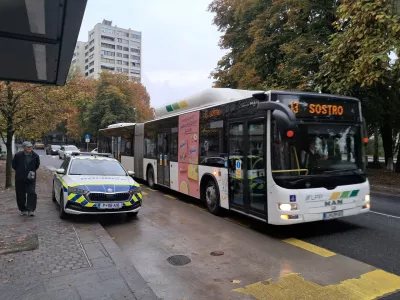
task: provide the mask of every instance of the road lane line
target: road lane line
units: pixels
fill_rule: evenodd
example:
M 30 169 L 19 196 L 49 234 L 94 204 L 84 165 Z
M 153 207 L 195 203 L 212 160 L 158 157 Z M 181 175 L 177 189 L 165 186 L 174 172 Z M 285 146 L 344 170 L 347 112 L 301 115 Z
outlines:
M 164 194 L 165 197 L 172 199 L 177 200 L 177 198 L 167 194 Z
M 400 218 L 399 216 L 395 216 L 387 214 L 377 212 L 373 211 L 370 211 L 370 213 L 372 213 L 384 216 L 393 218 L 400 219 Z
M 290 244 L 308 251 L 316 254 L 323 257 L 330 257 L 335 255 L 337 254 L 328 250 L 314 245 L 294 238 L 290 238 L 288 239 L 283 240 L 283 242 Z
M 242 227 L 249 228 L 250 228 L 250 226 L 246 224 L 242 223 L 228 217 L 223 218 L 228 221 L 236 224 Z
M 317 299 L 332 300 L 342 299 L 355 300 L 366 300 L 375 299 L 382 296 L 394 293 L 400 289 L 400 277 L 396 275 L 378 269 L 364 274 L 357 278 L 348 279 L 334 285 L 322 286 L 316 283 L 306 280 L 298 274 L 292 273 L 283 276 L 277 281 L 268 280 L 247 285 L 243 288 L 234 289 L 233 291 L 252 296 L 258 299 L 293 300 Z

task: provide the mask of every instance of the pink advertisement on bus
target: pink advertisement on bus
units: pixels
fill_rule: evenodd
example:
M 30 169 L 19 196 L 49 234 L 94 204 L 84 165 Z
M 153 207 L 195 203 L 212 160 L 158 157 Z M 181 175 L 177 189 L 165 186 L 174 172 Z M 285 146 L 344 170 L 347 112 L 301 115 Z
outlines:
M 178 136 L 179 145 L 178 153 L 179 173 L 178 177 L 179 183 L 179 190 L 183 193 L 198 198 L 200 197 L 198 182 L 198 159 L 199 155 L 198 151 L 199 147 L 199 123 L 200 113 L 198 112 L 191 113 L 179 116 L 179 138 Z

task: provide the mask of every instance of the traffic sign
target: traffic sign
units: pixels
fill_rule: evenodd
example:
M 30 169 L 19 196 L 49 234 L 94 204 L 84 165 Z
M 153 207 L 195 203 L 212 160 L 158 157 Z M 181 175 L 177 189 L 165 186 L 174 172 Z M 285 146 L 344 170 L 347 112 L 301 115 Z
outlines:
M 87 134 L 85 136 L 85 141 L 86 143 L 90 143 L 90 136 L 91 135 Z

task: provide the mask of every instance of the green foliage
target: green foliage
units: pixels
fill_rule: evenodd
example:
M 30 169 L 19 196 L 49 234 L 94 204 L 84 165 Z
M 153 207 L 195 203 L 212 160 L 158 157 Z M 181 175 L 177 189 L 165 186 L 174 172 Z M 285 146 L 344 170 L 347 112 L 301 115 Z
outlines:
M 329 37 L 334 31 L 332 24 L 334 17 L 335 1 L 318 0 L 320 1 L 292 0 L 269 1 L 263 0 L 214 0 L 209 7 L 210 11 L 216 13 L 214 22 L 224 34 L 221 38 L 220 47 L 230 50 L 220 61 L 212 74 L 216 87 L 224 87 L 254 89 L 263 89 L 278 88 L 308 90 L 312 90 L 315 76 L 318 71 L 323 50 L 329 41 Z

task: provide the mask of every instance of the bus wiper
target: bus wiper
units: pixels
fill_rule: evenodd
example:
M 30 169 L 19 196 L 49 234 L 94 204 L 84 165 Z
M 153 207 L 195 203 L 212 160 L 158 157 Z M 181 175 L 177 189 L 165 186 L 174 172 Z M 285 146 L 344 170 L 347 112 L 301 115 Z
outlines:
M 360 173 L 355 170 L 357 169 L 343 169 L 339 170 L 325 171 L 324 170 L 324 174 L 334 173 L 345 172 L 350 172 L 354 174 L 359 176 L 360 178 L 364 179 L 363 175 Z

